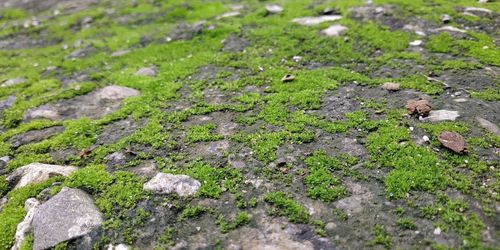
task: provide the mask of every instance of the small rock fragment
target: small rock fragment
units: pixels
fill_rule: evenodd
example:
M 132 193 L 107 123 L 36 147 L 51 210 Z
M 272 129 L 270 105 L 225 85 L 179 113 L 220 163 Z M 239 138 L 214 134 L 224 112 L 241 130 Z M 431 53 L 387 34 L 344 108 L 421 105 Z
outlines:
M 64 187 L 59 193 L 44 203 L 38 206 L 36 210 L 33 218 L 34 240 L 33 249 L 36 250 L 48 249 L 62 242 L 86 235 L 98 228 L 103 224 L 104 220 L 102 214 L 96 206 L 91 196 L 81 190 Z
M 446 31 L 462 33 L 466 33 L 468 31 L 461 29 L 451 26 L 443 26 L 443 27 L 435 29 L 433 30 L 437 32 Z
M 278 14 L 282 12 L 284 10 L 282 6 L 275 4 L 269 4 L 265 6 L 265 8 L 268 14 Z
M 383 84 L 382 88 L 389 91 L 396 91 L 400 90 L 400 84 L 397 83 L 387 82 Z
M 451 20 L 451 16 L 447 14 L 444 14 L 440 16 L 440 18 L 441 22 L 445 23 L 449 23 Z
M 476 117 L 476 121 L 480 124 L 479 125 L 487 130 L 492 133 L 500 136 L 500 128 L 495 124 L 485 119 L 480 117 Z
M 27 81 L 25 78 L 13 78 L 15 79 L 10 79 L 3 82 L 0 86 L 1 87 L 7 87 L 16 85 L 24 83 Z
M 140 76 L 142 76 L 155 77 L 156 75 L 157 74 L 155 69 L 148 67 L 143 67 L 145 68 L 140 68 L 135 74 L 135 75 Z
M 295 78 L 293 75 L 289 74 L 285 75 L 281 80 L 283 82 L 290 82 L 294 80 Z
M 134 89 L 126 87 L 113 85 L 111 85 L 103 88 L 97 91 L 95 95 L 98 98 L 104 100 L 120 100 L 125 98 L 130 97 L 136 96 L 140 94 L 140 92 Z
M 63 176 L 68 176 L 72 173 L 78 169 L 78 168 L 71 166 L 66 166 L 54 165 L 38 163 L 32 163 L 25 166 L 19 168 L 15 170 L 7 177 L 7 181 L 13 186 L 15 185 L 15 188 L 19 188 L 30 184 L 42 182 L 50 178 L 50 177 L 62 175 Z
M 34 214 L 37 207 L 40 203 L 37 199 L 33 198 L 29 198 L 29 199 L 25 201 L 25 205 L 24 208 L 27 213 L 23 221 L 17 225 L 17 227 L 15 235 L 15 242 L 11 249 L 12 250 L 16 250 L 21 249 L 21 246 L 24 241 L 28 235 L 31 229 Z
M 226 18 L 238 16 L 241 14 L 239 11 L 230 11 L 232 12 L 227 12 L 222 14 L 217 17 L 217 19 L 221 19 Z
M 338 24 L 334 24 L 323 30 L 320 32 L 323 34 L 330 37 L 335 36 L 339 36 L 343 34 L 348 28 L 342 25 Z
M 430 110 L 428 117 L 423 118 L 422 120 L 427 120 L 433 122 L 445 121 L 446 120 L 453 121 L 457 119 L 460 115 L 459 115 L 458 111 L 443 110 L 432 110 L 431 112 Z
M 338 20 L 342 18 L 342 16 L 338 15 L 322 15 L 324 16 L 314 17 L 308 17 L 296 18 L 291 21 L 297 23 L 299 23 L 297 24 L 308 26 L 316 25 L 321 23 L 329 21 L 333 21 Z
M 431 106 L 428 100 L 422 99 L 418 100 L 408 100 L 406 106 L 407 110 L 410 115 L 416 113 L 420 114 L 418 115 L 426 116 L 430 113 L 431 109 Z
M 120 50 L 113 52 L 111 55 L 111 57 L 118 57 L 129 53 L 131 51 L 127 50 Z
M 327 8 L 326 8 L 320 13 L 323 15 L 340 15 L 341 13 L 342 12 L 338 9 L 329 7 Z
M 466 142 L 465 141 L 463 137 L 459 134 L 455 132 L 443 131 L 438 137 L 438 141 L 445 147 L 457 153 L 462 154 L 466 152 L 467 148 Z
M 437 229 L 436 227 L 433 233 L 435 234 L 433 235 L 440 235 L 441 234 L 441 230 L 438 226 Z
M 194 179 L 189 176 L 185 175 L 177 175 L 162 173 L 158 173 L 149 182 L 145 183 L 143 189 L 157 193 L 164 194 L 177 193 L 180 197 L 192 196 L 197 192 L 201 185 L 199 181 Z
M 474 7 L 466 7 L 464 11 L 467 12 L 481 12 L 489 14 L 493 12 L 492 11 L 488 9 L 484 8 Z
M 422 40 L 416 40 L 411 42 L 410 41 L 409 45 L 414 46 L 418 46 L 422 45 L 423 41 L 422 43 Z

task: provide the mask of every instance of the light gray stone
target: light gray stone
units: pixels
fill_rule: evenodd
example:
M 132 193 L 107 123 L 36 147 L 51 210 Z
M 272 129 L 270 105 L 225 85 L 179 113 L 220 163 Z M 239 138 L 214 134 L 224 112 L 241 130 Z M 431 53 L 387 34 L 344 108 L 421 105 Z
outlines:
M 296 18 L 291 21 L 297 23 L 299 23 L 297 24 L 308 26 L 316 25 L 325 22 L 330 21 L 334 21 L 338 20 L 342 18 L 342 16 L 338 15 L 322 15 L 324 16 L 310 17 L 306 17 Z
M 431 110 L 428 116 L 421 119 L 421 120 L 435 122 L 443 121 L 448 120 L 453 121 L 457 119 L 460 115 L 459 115 L 458 111 L 443 110 Z
M 145 68 L 140 68 L 135 74 L 138 76 L 144 76 L 155 77 L 157 73 L 155 69 L 150 67 L 143 67 Z
M 476 117 L 476 121 L 478 122 L 480 126 L 484 128 L 490 132 L 497 135 L 500 135 L 500 128 L 495 124 L 485 119 L 480 117 Z
M 14 244 L 11 249 L 11 250 L 15 250 L 20 249 L 21 245 L 28 235 L 31 229 L 34 215 L 35 212 L 40 203 L 37 199 L 33 198 L 29 198 L 29 199 L 25 201 L 25 210 L 27 213 L 23 221 L 17 225 L 17 227 L 15 235 L 15 240 Z
M 339 36 L 343 34 L 348 28 L 342 25 L 338 24 L 334 24 L 323 30 L 320 32 L 323 34 L 330 37 Z
M 24 83 L 27 81 L 25 78 L 13 78 L 15 79 L 10 79 L 3 82 L 0 86 L 1 87 L 7 87 L 16 85 Z
M 158 173 L 151 180 L 144 184 L 144 190 L 151 191 L 155 193 L 166 194 L 177 193 L 180 197 L 192 196 L 197 192 L 201 185 L 199 181 L 194 179 L 189 176 L 185 175 L 177 175 L 162 173 Z
M 68 176 L 72 173 L 78 169 L 78 168 L 71 166 L 66 166 L 54 165 L 38 163 L 31 163 L 31 164 L 21 167 L 15 170 L 7 177 L 7 181 L 12 185 L 15 185 L 15 189 L 31 184 L 36 183 L 43 182 L 51 177 L 60 175 L 64 176 Z
M 121 86 L 111 85 L 112 86 L 107 86 L 99 90 L 95 95 L 98 99 L 107 100 L 120 100 L 125 98 L 130 97 L 136 96 L 140 94 L 140 92 L 134 89 L 126 87 Z
M 267 4 L 265 7 L 266 11 L 271 14 L 278 14 L 282 12 L 284 11 L 282 10 L 284 10 L 282 6 L 275 4 Z
M 34 238 L 34 242 L 33 249 L 40 250 L 49 248 L 63 242 L 86 235 L 98 228 L 103 224 L 104 220 L 102 214 L 95 205 L 93 200 L 90 195 L 81 190 L 68 188 L 64 187 L 59 193 L 37 208 L 35 212 L 33 220 Z

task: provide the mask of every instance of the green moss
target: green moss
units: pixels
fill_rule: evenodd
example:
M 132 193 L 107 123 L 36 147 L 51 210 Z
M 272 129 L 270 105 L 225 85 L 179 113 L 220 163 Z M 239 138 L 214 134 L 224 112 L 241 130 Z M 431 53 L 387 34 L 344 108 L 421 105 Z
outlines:
M 377 224 L 373 229 L 373 238 L 370 242 L 369 244 L 373 246 L 376 245 L 381 245 L 388 249 L 392 246 L 392 238 L 387 231 L 383 225 L 382 225 Z
M 305 162 L 309 171 L 309 175 L 303 180 L 307 188 L 307 193 L 309 197 L 321 200 L 325 202 L 331 202 L 343 197 L 347 194 L 346 188 L 341 183 L 339 179 L 332 177 L 332 171 L 336 169 L 340 169 L 340 162 L 338 159 L 328 156 L 324 151 L 318 151 L 313 154 L 313 156 L 306 158 Z
M 227 233 L 230 231 L 247 224 L 250 222 L 251 218 L 250 214 L 249 214 L 245 212 L 239 212 L 234 220 L 235 221 L 227 221 L 223 215 L 222 214 L 217 217 L 216 224 L 218 224 L 222 233 Z
M 174 228 L 170 227 L 167 227 L 162 234 L 159 239 L 159 242 L 165 246 L 170 246 L 174 245 L 174 236 L 176 232 Z
M 264 201 L 274 206 L 274 208 L 270 210 L 270 214 L 280 216 L 286 216 L 290 222 L 303 223 L 309 223 L 310 216 L 306 209 L 294 200 L 292 198 L 288 197 L 282 192 L 272 192 L 265 195 Z
M 189 142 L 213 141 L 215 141 L 220 140 L 224 138 L 224 136 L 212 133 L 214 132 L 212 131 L 216 129 L 216 125 L 212 123 L 207 124 L 195 126 L 190 127 L 187 136 Z
M 183 211 L 178 220 L 180 221 L 191 218 L 197 218 L 197 217 L 210 210 L 206 207 L 202 206 L 187 206 Z
M 471 93 L 471 96 L 475 98 L 484 100 L 489 101 L 500 101 L 500 86 L 498 86 L 494 88 L 489 88 L 483 91 L 476 91 Z
M 449 34 L 445 32 L 443 32 L 436 35 L 432 35 L 429 39 L 425 45 L 425 46 L 430 52 L 439 53 L 446 53 L 457 54 L 458 52 L 457 48 L 455 46 L 455 39 Z
M 416 229 L 416 225 L 411 218 L 401 218 L 396 221 L 397 225 L 403 229 L 409 230 L 413 230 Z

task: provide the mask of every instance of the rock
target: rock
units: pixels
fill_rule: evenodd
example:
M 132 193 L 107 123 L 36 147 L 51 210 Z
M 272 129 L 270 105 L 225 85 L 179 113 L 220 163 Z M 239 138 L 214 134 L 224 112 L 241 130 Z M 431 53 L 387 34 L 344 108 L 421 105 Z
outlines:
M 297 23 L 299 23 L 297 24 L 308 26 L 316 25 L 325 22 L 330 21 L 334 21 L 338 20 L 342 18 L 342 16 L 338 15 L 322 15 L 324 16 L 312 17 L 308 17 L 296 18 L 291 21 Z
M 217 19 L 221 19 L 226 18 L 238 16 L 241 14 L 239 11 L 229 11 L 231 12 L 227 12 L 222 14 L 217 17 Z
M 121 86 L 111 85 L 84 95 L 75 97 L 68 100 L 61 100 L 56 103 L 46 104 L 30 110 L 24 115 L 24 120 L 43 119 L 57 120 L 68 119 L 75 119 L 83 117 L 87 117 L 96 119 L 113 112 L 119 108 L 122 100 L 128 97 L 138 96 L 140 92 L 131 88 Z
M 144 190 L 153 191 L 151 192 L 162 194 L 167 194 L 176 193 L 182 197 L 191 196 L 195 194 L 201 186 L 200 182 L 186 175 L 176 175 L 163 173 L 159 173 L 152 179 L 143 185 Z
M 322 11 L 321 12 L 322 15 L 340 15 L 341 13 L 341 11 L 340 10 L 335 8 L 328 7 L 326 8 Z
M 111 55 L 111 57 L 118 57 L 129 53 L 131 51 L 127 50 L 120 50 L 113 52 Z
M 468 99 L 466 98 L 457 98 L 452 100 L 455 102 L 460 103 L 468 102 Z
M 36 208 L 38 207 L 40 203 L 37 199 L 33 198 L 29 198 L 29 199 L 25 201 L 25 205 L 24 208 L 27 213 L 23 221 L 17 225 L 17 227 L 15 235 L 15 240 L 14 244 L 11 249 L 11 250 L 15 250 L 20 249 L 21 246 L 23 242 L 29 234 L 31 230 L 33 218 L 35 213 Z
M 431 112 L 430 110 L 428 117 L 422 118 L 422 120 L 427 121 L 436 122 L 448 120 L 452 121 L 457 120 L 455 119 L 459 117 L 459 115 L 458 111 L 442 110 L 432 110 Z
M 415 40 L 411 42 L 410 41 L 409 45 L 414 46 L 418 46 L 422 45 L 423 41 L 422 43 L 422 40 Z
M 150 178 L 154 177 L 157 173 L 157 171 L 158 173 L 157 166 L 154 161 L 147 161 L 142 164 L 136 167 L 128 169 L 131 171 L 131 172 L 141 177 L 145 177 Z
M 0 111 L 4 110 L 5 109 L 9 108 L 14 104 L 17 99 L 18 98 L 14 95 L 10 95 L 4 100 L 0 101 Z
M 373 198 L 373 193 L 366 187 L 354 182 L 348 181 L 346 184 L 349 193 L 352 194 L 351 196 L 338 200 L 335 205 L 338 208 L 343 210 L 349 214 L 353 214 L 362 212 L 365 206 L 363 205 L 370 203 Z
M 38 207 L 35 212 L 33 220 L 34 236 L 34 241 L 33 250 L 40 250 L 53 247 L 59 243 L 63 242 L 86 235 L 100 227 L 104 223 L 103 215 L 95 205 L 91 196 L 81 190 L 64 187 L 59 193 Z
M 64 131 L 64 127 L 62 126 L 55 126 L 47 128 L 38 130 L 36 130 L 28 131 L 28 132 L 14 136 L 9 139 L 9 143 L 15 148 L 25 145 L 30 143 L 39 142 Z
M 120 244 L 116 245 L 109 244 L 106 249 L 109 250 L 129 250 L 130 248 L 130 247 L 124 244 Z
M 417 100 L 408 100 L 406 106 L 407 110 L 410 115 L 416 113 L 420 114 L 418 115 L 426 116 L 430 113 L 431 109 L 431 107 L 429 101 L 424 99 L 421 99 Z
M 475 7 L 467 7 L 463 10 L 466 12 L 473 13 L 473 12 L 477 12 L 490 14 L 493 12 L 490 10 L 485 8 Z
M 16 186 L 13 188 L 19 188 L 30 184 L 42 182 L 50 178 L 50 177 L 62 175 L 63 176 L 68 176 L 72 173 L 78 169 L 78 168 L 71 166 L 67 166 L 53 165 L 38 163 L 31 163 L 31 164 L 21 167 L 15 170 L 7 177 L 7 181 L 9 182 L 11 186 Z
M 91 17 L 86 17 L 81 21 L 81 25 L 83 26 L 91 24 L 93 22 L 93 18 Z
M 275 4 L 267 4 L 265 7 L 266 10 L 268 14 L 278 14 L 282 12 L 283 12 L 284 8 L 279 5 Z
M 342 25 L 338 24 L 334 24 L 323 30 L 320 32 L 323 34 L 330 37 L 335 36 L 339 36 L 343 34 L 348 28 Z
M 326 224 L 325 229 L 329 231 L 331 231 L 337 228 L 337 226 L 334 222 L 330 222 Z
M 223 47 L 222 51 L 227 52 L 240 52 L 244 51 L 246 47 L 250 44 L 250 42 L 244 38 L 240 37 L 239 36 L 235 34 L 231 34 L 228 38 L 223 41 L 223 43 L 224 47 Z
M 495 124 L 485 119 L 480 117 L 476 117 L 476 121 L 478 122 L 480 126 L 484 128 L 488 131 L 496 135 L 500 136 L 500 128 Z
M 443 27 L 435 29 L 433 30 L 436 32 L 447 31 L 461 33 L 465 33 L 468 31 L 461 29 L 451 26 L 443 26 Z
M 99 90 L 95 95 L 98 98 L 102 100 L 120 100 L 129 97 L 137 96 L 141 93 L 140 92 L 134 89 L 126 87 L 121 86 L 111 85 L 112 86 L 107 86 Z
M 5 156 L 0 158 L 0 175 L 2 175 L 6 173 L 7 171 L 6 167 L 9 161 L 10 161 L 10 157 L 9 156 Z
M 135 74 L 135 75 L 140 76 L 144 76 L 155 77 L 156 75 L 157 74 L 155 69 L 148 67 L 143 67 L 145 68 L 140 68 Z
M 387 82 L 383 84 L 382 88 L 389 91 L 396 91 L 400 90 L 400 84 L 397 83 Z
M 284 76 L 281 80 L 283 82 L 290 82 L 294 80 L 296 78 L 292 75 L 288 74 Z
M 455 132 L 443 131 L 438 137 L 438 141 L 445 147 L 457 153 L 462 154 L 466 152 L 467 148 L 466 142 L 465 141 L 463 137 L 459 134 Z
M 119 152 L 115 152 L 109 155 L 104 158 L 107 162 L 106 162 L 108 166 L 124 165 L 126 162 L 127 156 L 123 153 Z
M 444 14 L 440 16 L 440 18 L 441 22 L 445 23 L 449 23 L 451 20 L 451 16 L 447 14 Z
M 25 78 L 13 78 L 15 79 L 10 79 L 3 82 L 0 86 L 1 87 L 7 87 L 16 85 L 24 83 L 27 81 Z
M 440 235 L 441 233 L 441 229 L 438 227 L 434 229 L 433 234 L 436 235 Z

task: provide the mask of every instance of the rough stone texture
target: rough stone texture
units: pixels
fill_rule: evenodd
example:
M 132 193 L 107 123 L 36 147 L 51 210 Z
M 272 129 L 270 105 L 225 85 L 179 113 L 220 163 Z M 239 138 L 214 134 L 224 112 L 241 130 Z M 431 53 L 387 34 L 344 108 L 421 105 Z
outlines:
M 487 130 L 492 133 L 500 136 L 500 128 L 495 124 L 485 119 L 480 117 L 476 117 L 476 121 L 477 121 L 479 125 Z
M 282 10 L 284 10 L 282 6 L 275 4 L 267 4 L 265 7 L 266 11 L 270 14 L 278 14 L 282 12 L 284 11 Z
M 9 96 L 3 100 L 0 101 L 0 111 L 1 111 L 10 107 L 14 104 L 17 98 L 15 95 L 10 95 L 12 96 Z
M 334 24 L 325 29 L 321 31 L 321 33 L 327 36 L 331 36 L 329 37 L 335 36 L 339 36 L 343 34 L 348 28 L 342 25 L 338 24 Z
M 21 167 L 15 170 L 7 177 L 7 181 L 13 186 L 15 185 L 15 188 L 19 188 L 30 184 L 42 182 L 50 178 L 51 177 L 61 175 L 65 176 L 69 176 L 73 172 L 77 170 L 78 168 L 71 166 L 67 166 L 53 165 L 38 163 L 31 163 L 31 164 Z
M 231 34 L 223 43 L 224 46 L 222 50 L 228 52 L 239 52 L 244 51 L 244 50 L 250 43 L 249 41 L 245 39 L 234 34 Z
M 153 191 L 154 193 L 167 194 L 176 193 L 180 196 L 184 197 L 193 195 L 197 192 L 201 185 L 200 182 L 186 175 L 177 175 L 162 173 L 158 173 L 151 180 L 144 184 L 144 190 Z
M 72 99 L 59 101 L 59 103 L 43 105 L 37 108 L 29 110 L 24 116 L 25 120 L 42 119 L 58 120 L 85 117 L 98 118 L 111 113 L 119 108 L 122 100 L 128 97 L 138 96 L 140 92 L 131 88 L 121 86 L 111 85 L 82 96 L 78 96 Z
M 336 202 L 336 207 L 343 210 L 349 214 L 353 214 L 362 212 L 365 204 L 370 202 L 373 197 L 373 195 L 368 188 L 364 187 L 360 184 L 351 182 L 347 182 L 346 185 L 348 190 L 352 195 L 348 197 L 342 199 Z
M 453 121 L 457 119 L 460 115 L 459 115 L 458 111 L 442 110 L 432 110 L 431 112 L 430 110 L 428 117 L 424 118 L 424 120 L 427 120 L 432 122 L 436 122 L 448 120 Z
M 396 91 L 400 89 L 400 84 L 396 83 L 388 82 L 383 84 L 382 88 L 389 91 Z
M 22 78 L 13 78 L 15 79 L 10 79 L 3 82 L 0 86 L 1 87 L 8 87 L 13 86 L 19 84 L 25 83 L 26 81 L 26 79 Z
M 6 167 L 9 161 L 10 161 L 10 157 L 9 156 L 5 156 L 0 158 L 0 175 L 2 175 L 6 173 L 7 171 Z
M 17 225 L 17 229 L 15 235 L 15 242 L 11 249 L 11 250 L 15 250 L 20 249 L 21 245 L 28 235 L 32 227 L 32 223 L 33 219 L 36 209 L 40 204 L 40 203 L 37 199 L 33 198 L 29 198 L 29 199 L 25 201 L 25 210 L 27 213 L 23 221 Z
M 441 133 L 438 137 L 439 142 L 445 147 L 455 152 L 460 154 L 465 153 L 467 149 L 467 145 L 463 137 L 459 134 L 455 132 L 452 132 L 446 131 Z
M 39 130 L 34 130 L 26 132 L 26 133 L 14 136 L 10 139 L 9 140 L 13 147 L 17 148 L 17 147 L 31 143 L 38 142 L 60 133 L 65 130 L 63 126 L 53 126 L 55 127 L 51 127 Z
M 103 216 L 95 205 L 93 200 L 88 194 L 81 190 L 68 188 L 65 187 L 56 195 L 40 206 L 36 209 L 33 220 L 34 236 L 34 249 L 39 250 L 53 247 L 59 243 L 73 239 L 87 234 L 101 226 L 104 221 Z
M 312 17 L 308 17 L 296 18 L 291 21 L 297 23 L 299 23 L 297 24 L 308 26 L 316 25 L 321 23 L 330 21 L 334 21 L 338 20 L 342 18 L 342 16 L 336 15 L 322 15 L 324 16 Z
M 150 67 L 143 67 L 145 68 L 140 68 L 135 74 L 138 76 L 144 76 L 155 77 L 156 75 L 157 74 L 155 69 Z

